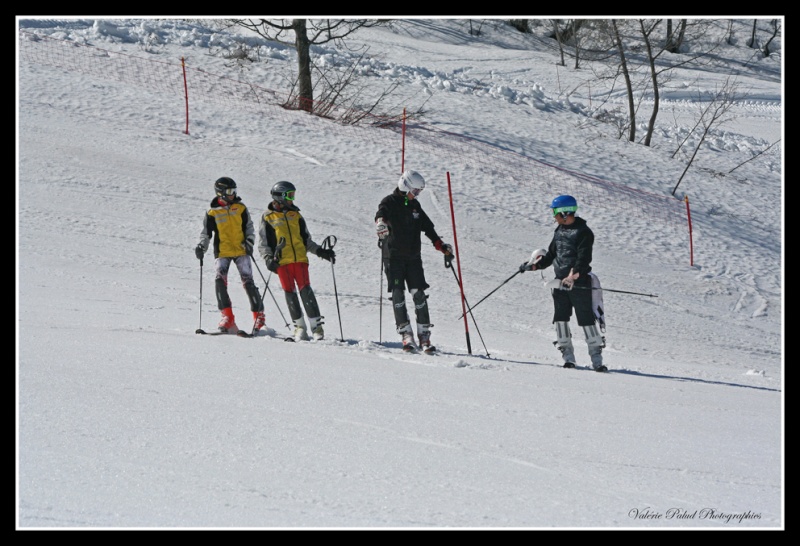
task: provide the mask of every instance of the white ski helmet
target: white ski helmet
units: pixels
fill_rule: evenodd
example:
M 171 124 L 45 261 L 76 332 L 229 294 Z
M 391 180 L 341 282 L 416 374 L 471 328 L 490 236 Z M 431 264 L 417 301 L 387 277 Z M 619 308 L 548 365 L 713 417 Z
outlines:
M 398 188 L 400 191 L 405 193 L 410 192 L 416 197 L 425 187 L 425 180 L 418 172 L 410 170 L 405 170 L 402 174 L 398 182 Z

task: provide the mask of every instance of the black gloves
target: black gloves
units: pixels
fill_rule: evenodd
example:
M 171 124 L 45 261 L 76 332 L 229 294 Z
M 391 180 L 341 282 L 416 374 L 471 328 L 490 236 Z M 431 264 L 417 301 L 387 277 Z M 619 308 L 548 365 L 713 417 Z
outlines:
M 526 271 L 533 271 L 537 269 L 537 267 L 535 264 L 531 264 L 528 262 L 523 262 L 519 267 L 519 272 L 522 273 Z
M 265 259 L 266 265 L 268 270 L 274 273 L 277 273 L 279 266 L 279 265 L 278 261 L 272 258 L 269 257 Z
M 204 256 L 205 252 L 205 249 L 201 246 L 203 245 L 198 245 L 195 249 L 195 253 L 198 260 L 202 260 Z
M 244 244 L 247 255 L 248 255 L 252 256 L 254 247 L 254 241 L 253 241 L 249 239 L 245 239 Z
M 331 249 L 321 247 L 317 249 L 317 253 L 318 257 L 331 262 L 333 265 L 335 262 L 335 252 Z

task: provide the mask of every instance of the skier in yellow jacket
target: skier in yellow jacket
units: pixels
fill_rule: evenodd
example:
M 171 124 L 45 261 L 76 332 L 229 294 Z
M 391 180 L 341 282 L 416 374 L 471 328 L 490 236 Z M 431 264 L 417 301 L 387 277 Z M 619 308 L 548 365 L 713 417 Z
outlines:
M 253 313 L 255 330 L 262 328 L 265 323 L 263 302 L 253 279 L 251 258 L 255 239 L 254 226 L 248 209 L 237 195 L 235 181 L 227 176 L 217 179 L 214 185 L 216 195 L 204 217 L 200 240 L 195 250 L 196 256 L 201 261 L 207 251 L 213 238 L 216 277 L 215 282 L 215 291 L 222 318 L 219 324 L 219 331 L 234 333 L 238 332 L 227 287 L 227 279 L 230 266 L 232 262 L 236 264 Z
M 272 187 L 271 194 L 273 200 L 261 218 L 259 229 L 259 252 L 265 260 L 267 268 L 278 275 L 284 292 L 287 304 L 294 326 L 293 337 L 297 341 L 310 339 L 307 332 L 310 328 L 314 340 L 324 339 L 323 321 L 315 295 L 310 285 L 308 253 L 312 253 L 335 264 L 335 253 L 332 249 L 324 248 L 313 241 L 299 208 L 294 204 L 296 188 L 290 181 L 279 181 Z M 275 252 L 281 239 L 285 240 L 285 245 L 276 257 Z M 303 308 L 308 316 L 308 328 L 303 315 Z

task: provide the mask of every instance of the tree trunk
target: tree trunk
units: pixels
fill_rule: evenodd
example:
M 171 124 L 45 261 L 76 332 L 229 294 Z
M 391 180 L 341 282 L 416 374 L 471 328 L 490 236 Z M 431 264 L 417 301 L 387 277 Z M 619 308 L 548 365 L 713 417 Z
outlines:
M 726 42 L 728 45 L 732 45 L 732 39 L 733 31 L 732 33 L 733 24 L 733 20 L 729 20 L 728 24 L 728 28 L 726 32 Z
M 764 57 L 769 57 L 770 53 L 769 45 L 773 41 L 779 31 L 778 20 L 774 18 L 771 22 L 773 29 L 773 33 L 763 46 L 762 51 Z
M 666 42 L 665 49 L 671 53 L 675 53 L 674 48 L 674 43 L 672 23 L 672 19 L 668 18 L 666 20 Z
M 555 38 L 556 38 L 559 47 L 560 57 L 560 62 L 561 66 L 565 66 L 564 51 L 563 45 L 562 36 L 559 26 L 559 20 L 555 19 L 553 20 Z
M 563 33 L 562 34 L 562 40 L 566 43 L 570 42 L 586 21 L 587 20 L 581 19 L 574 19 L 571 24 L 566 25 Z
M 675 51 L 672 53 L 678 53 L 684 41 L 687 24 L 687 19 L 681 19 L 679 25 L 678 36 L 674 43 Z
M 755 38 L 758 19 L 754 19 L 752 31 L 750 40 L 749 41 L 748 46 L 752 48 L 755 48 Z
M 295 34 L 296 40 L 295 44 L 298 57 L 298 105 L 299 109 L 309 112 L 313 112 L 314 98 L 311 74 L 310 45 L 307 33 L 306 19 L 294 19 L 291 24 Z
M 617 25 L 616 20 L 612 18 L 611 22 L 615 41 L 619 51 L 621 69 L 624 77 L 628 99 L 630 129 L 628 141 L 634 142 L 636 130 L 635 113 L 635 108 L 633 91 L 622 42 Z
M 659 90 L 657 73 L 651 45 L 650 35 L 645 29 L 643 20 L 639 20 L 641 30 L 647 53 L 647 59 L 649 63 L 650 72 L 653 91 L 654 103 L 643 145 L 650 147 L 652 136 L 659 108 Z

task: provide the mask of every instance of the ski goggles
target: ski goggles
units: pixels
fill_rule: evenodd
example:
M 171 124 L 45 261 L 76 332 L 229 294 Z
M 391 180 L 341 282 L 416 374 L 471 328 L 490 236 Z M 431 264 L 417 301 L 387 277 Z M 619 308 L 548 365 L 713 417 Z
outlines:
M 567 206 L 563 207 L 558 207 L 553 209 L 553 216 L 560 214 L 565 217 L 569 214 L 574 214 L 577 210 L 577 206 Z
M 413 188 L 408 191 L 408 193 L 409 193 L 416 197 L 420 195 L 423 190 L 423 188 Z
M 220 195 L 231 196 L 236 195 L 236 189 L 234 188 L 227 188 L 220 191 Z
M 295 191 L 288 191 L 283 193 L 283 198 L 288 201 L 294 201 L 295 199 Z

